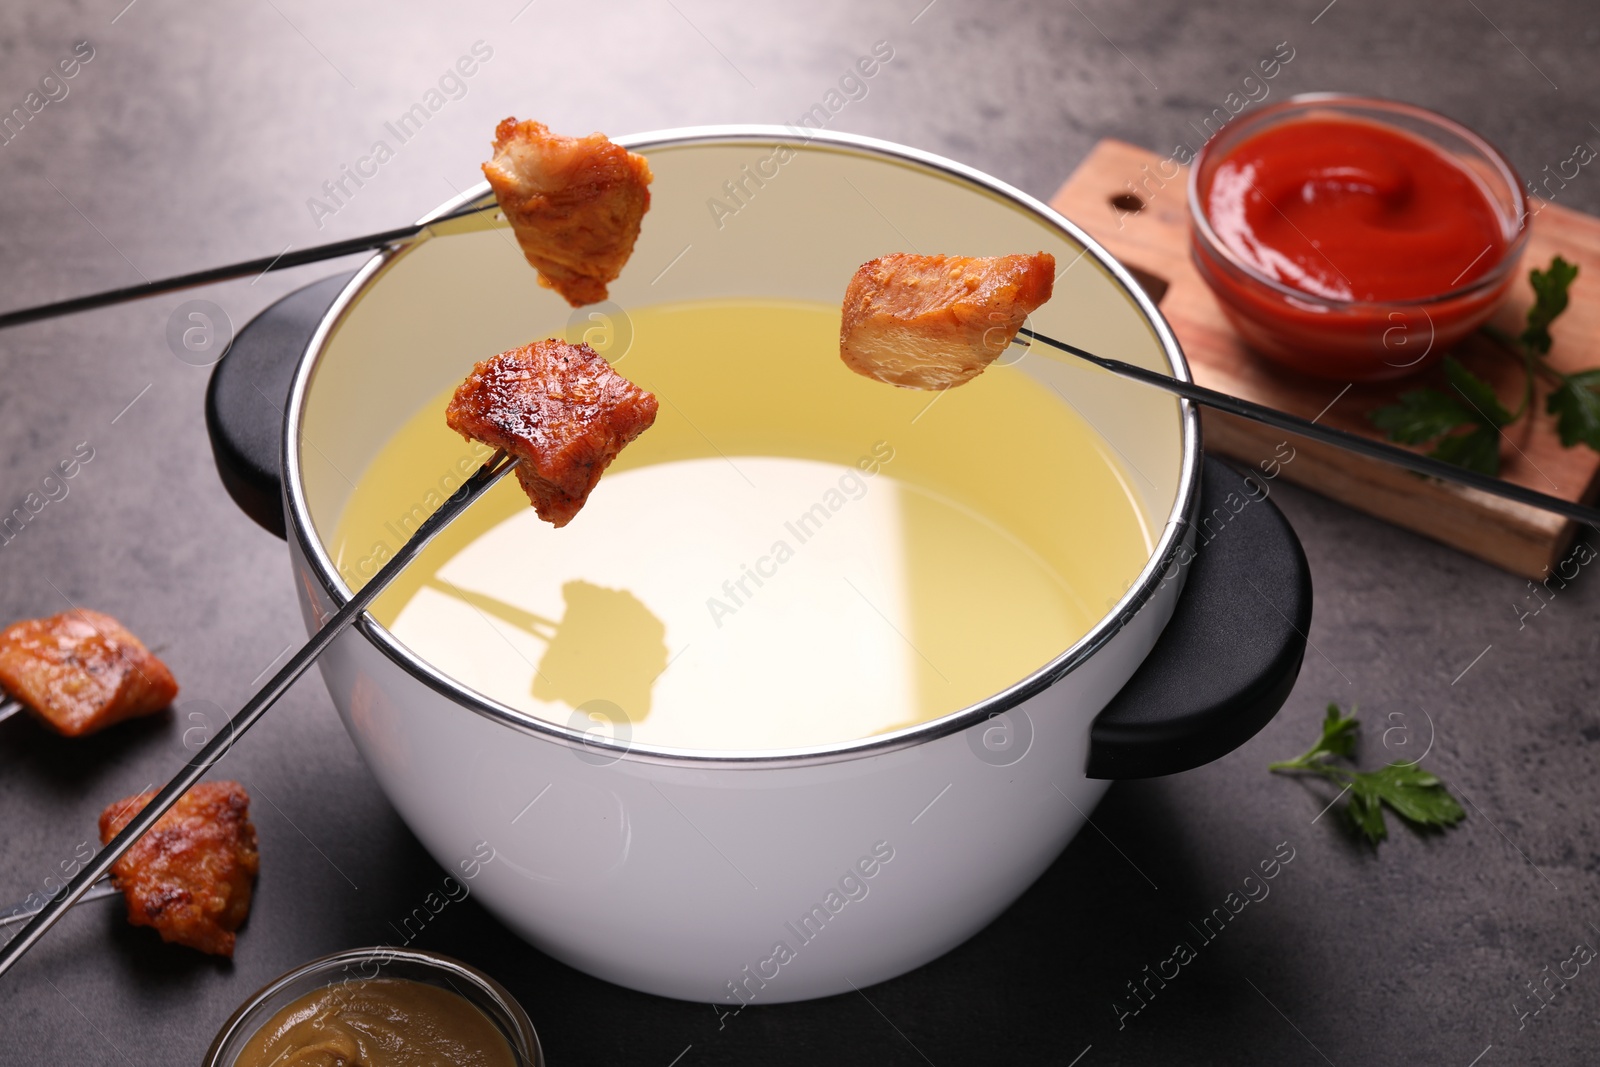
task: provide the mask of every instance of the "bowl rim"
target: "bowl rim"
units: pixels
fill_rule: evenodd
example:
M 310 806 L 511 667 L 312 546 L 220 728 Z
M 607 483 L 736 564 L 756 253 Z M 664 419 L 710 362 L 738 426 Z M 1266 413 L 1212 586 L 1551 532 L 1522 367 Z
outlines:
M 252 1020 L 251 1016 L 260 1010 L 267 1000 L 292 983 L 320 971 L 332 974 L 351 965 L 376 960 L 386 963 L 400 961 L 435 970 L 448 979 L 459 979 L 477 987 L 500 1005 L 510 1019 L 524 1045 L 533 1053 L 528 1067 L 546 1067 L 536 1030 L 521 1003 L 499 982 L 478 968 L 449 956 L 426 950 L 388 946 L 372 946 L 343 950 L 312 959 L 274 978 L 245 999 L 221 1026 L 202 1060 L 202 1067 L 232 1067 L 220 1059 L 226 1044 L 237 1036 L 245 1025 L 253 1021 L 257 1027 L 266 1020 Z M 324 985 L 336 984 L 331 980 Z
M 566 745 L 595 763 L 630 761 L 686 767 L 788 767 L 826 764 L 879 755 L 956 733 L 1018 706 L 1054 685 L 1106 645 L 1169 583 L 1179 595 L 1187 570 L 1176 563 L 1187 540 L 1198 499 L 1202 451 L 1198 408 L 1187 400 L 1178 400 L 1181 452 L 1177 491 L 1153 551 L 1127 592 L 1082 637 L 1040 668 L 974 704 L 898 730 L 818 746 L 749 750 L 685 749 L 589 735 L 501 703 L 463 684 L 410 650 L 367 613 L 355 623 L 362 636 L 407 673 L 441 695 L 489 720 Z M 1193 381 L 1180 344 L 1156 306 L 1127 270 L 1086 232 L 1041 201 L 977 169 L 925 151 L 866 136 L 780 125 L 737 124 L 672 128 L 611 138 L 617 144 L 636 151 L 755 143 L 864 156 L 927 172 L 1022 209 L 1084 249 L 1078 258 L 1092 258 L 1121 289 L 1153 331 L 1169 372 L 1180 381 Z M 365 289 L 430 235 L 426 230 L 420 239 L 376 253 L 349 281 L 322 318 L 296 368 L 286 406 L 281 460 L 287 529 L 327 596 L 340 607 L 353 595 L 314 532 L 300 471 L 300 425 L 312 378 L 330 340 Z M 424 225 L 473 204 L 494 201 L 486 180 L 446 201 L 418 221 Z
M 1337 92 L 1301 93 L 1255 110 L 1222 128 L 1199 148 L 1189 166 L 1186 189 L 1195 250 L 1219 260 L 1221 264 L 1280 296 L 1331 311 L 1414 310 L 1487 292 L 1504 283 L 1506 274 L 1515 269 L 1531 233 L 1529 205 L 1522 178 L 1501 151 L 1475 131 L 1437 111 L 1398 100 Z M 1467 141 L 1488 159 L 1513 194 L 1516 211 L 1516 232 L 1506 245 L 1495 267 L 1470 284 L 1425 297 L 1383 301 L 1347 300 L 1331 298 L 1296 288 L 1266 275 L 1237 256 L 1217 235 L 1202 205 L 1198 186 L 1202 165 L 1226 133 L 1236 139 L 1265 121 L 1291 112 L 1343 105 L 1396 113 L 1433 124 Z

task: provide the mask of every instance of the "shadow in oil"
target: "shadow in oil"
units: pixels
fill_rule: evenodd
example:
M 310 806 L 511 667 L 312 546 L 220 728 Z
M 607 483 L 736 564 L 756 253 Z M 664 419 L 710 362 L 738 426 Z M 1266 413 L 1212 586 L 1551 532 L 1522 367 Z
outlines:
M 616 704 L 636 723 L 651 711 L 653 684 L 669 664 L 665 625 L 631 591 L 604 587 L 576 579 L 562 585 L 564 611 L 561 620 L 552 620 L 492 596 L 443 583 L 427 582 L 439 590 L 542 640 L 546 646 L 532 685 L 532 695 L 543 702 L 560 701 L 575 709 L 599 698 Z

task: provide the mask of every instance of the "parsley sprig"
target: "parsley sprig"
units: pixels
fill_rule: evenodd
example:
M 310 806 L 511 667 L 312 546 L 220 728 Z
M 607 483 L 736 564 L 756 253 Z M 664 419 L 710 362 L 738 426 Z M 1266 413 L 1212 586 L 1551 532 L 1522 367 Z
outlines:
M 1329 703 L 1318 742 L 1301 756 L 1269 765 L 1270 771 L 1288 773 L 1314 773 L 1349 788 L 1349 799 L 1344 810 L 1353 827 L 1375 845 L 1388 837 L 1383 809 L 1385 805 L 1414 826 L 1425 829 L 1450 827 L 1465 817 L 1464 811 L 1439 778 L 1414 763 L 1395 763 L 1367 773 L 1332 762 L 1339 757 L 1353 762 L 1359 722 L 1353 713 L 1345 717 L 1336 704 Z
M 1546 410 L 1557 417 L 1557 431 L 1565 448 L 1581 443 L 1600 452 L 1600 368 L 1568 374 L 1555 370 L 1546 359 L 1554 341 L 1548 328 L 1567 309 L 1570 289 L 1579 268 L 1557 255 L 1546 270 L 1532 269 L 1528 277 L 1536 298 L 1527 315 L 1523 331 L 1515 338 L 1490 325 L 1482 331 L 1524 364 L 1525 376 L 1521 399 L 1515 411 L 1508 411 L 1491 387 L 1452 356 L 1442 362 L 1450 392 L 1426 387 L 1401 394 L 1397 403 L 1371 412 L 1368 419 L 1392 440 L 1404 444 L 1434 444 L 1428 455 L 1486 474 L 1498 476 L 1500 464 L 1499 439 L 1502 429 L 1522 418 L 1531 409 L 1537 379 L 1543 378 L 1552 388 L 1546 398 Z

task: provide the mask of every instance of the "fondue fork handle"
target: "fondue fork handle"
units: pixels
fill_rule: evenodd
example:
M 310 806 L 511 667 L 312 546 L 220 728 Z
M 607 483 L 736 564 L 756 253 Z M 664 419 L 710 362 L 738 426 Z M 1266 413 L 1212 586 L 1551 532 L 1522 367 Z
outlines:
M 0 911 L 0 929 L 23 921 L 38 913 L 45 906 L 22 903 Z M 111 878 L 107 876 L 93 883 L 74 903 L 78 904 L 120 895 L 121 891 L 113 885 Z
M 1313 421 L 1118 360 L 1104 357 L 1022 327 L 1017 333 L 1070 354 L 1120 376 L 1154 386 L 1192 402 L 1442 480 L 1461 484 L 1493 495 L 1564 516 L 1600 530 L 1600 510 L 1569 501 L 1361 435 L 1318 424 Z
M 182 289 L 281 270 L 365 251 L 371 251 L 414 239 L 439 224 L 497 208 L 498 204 L 492 202 L 459 210 L 431 221 L 283 253 L 273 257 L 263 257 L 26 308 L 0 314 L 0 329 L 52 317 L 93 309 Z
M 187 765 L 27 923 L 0 952 L 0 974 L 4 974 L 55 924 L 66 910 L 86 895 L 92 885 L 196 783 L 227 754 L 237 739 L 265 713 L 336 638 L 356 620 L 372 602 L 439 532 L 520 462 L 499 450 L 453 495 L 434 511 L 386 564 L 312 635 L 305 645 L 273 676 Z

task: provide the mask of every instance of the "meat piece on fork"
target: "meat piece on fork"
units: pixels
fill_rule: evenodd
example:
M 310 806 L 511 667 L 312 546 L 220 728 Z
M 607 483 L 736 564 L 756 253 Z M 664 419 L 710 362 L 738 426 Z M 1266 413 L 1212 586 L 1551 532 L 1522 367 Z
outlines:
M 623 448 L 655 422 L 658 399 L 621 376 L 591 347 L 550 338 L 480 361 L 455 393 L 445 413 L 448 426 L 465 436 L 521 458 L 515 473 L 541 518 L 558 527 L 566 525 L 579 511 L 606 468 Z
M 211 954 L 232 957 L 237 931 L 249 914 L 253 881 L 260 867 L 256 831 L 249 818 L 249 794 L 235 781 L 210 781 L 193 786 L 110 868 L 115 885 L 126 897 L 130 924 L 154 927 L 165 941 L 183 944 Z M 112 804 L 99 817 L 101 844 L 107 844 L 157 794 L 152 790 Z
M 66 737 L 82 736 L 130 718 L 150 714 L 168 707 L 179 689 L 169 669 L 115 618 L 97 611 L 77 609 L 47 618 L 19 622 L 0 632 L 0 686 L 46 724 Z
M 540 284 L 558 291 L 574 307 L 606 300 L 609 284 L 619 276 L 633 249 L 650 202 L 648 186 L 653 177 L 648 162 L 597 133 L 579 139 L 553 134 L 542 123 L 506 118 L 497 127 L 493 158 L 482 168 L 528 262 L 539 271 Z
M 1054 256 L 1042 253 L 993 257 L 959 257 L 897 253 L 875 259 L 861 266 L 848 284 L 843 306 L 840 342 L 841 358 L 853 371 L 883 382 L 912 389 L 941 390 L 967 382 L 987 368 L 1010 343 L 1029 314 L 1051 298 L 1055 269 Z

